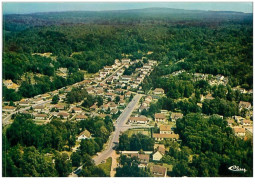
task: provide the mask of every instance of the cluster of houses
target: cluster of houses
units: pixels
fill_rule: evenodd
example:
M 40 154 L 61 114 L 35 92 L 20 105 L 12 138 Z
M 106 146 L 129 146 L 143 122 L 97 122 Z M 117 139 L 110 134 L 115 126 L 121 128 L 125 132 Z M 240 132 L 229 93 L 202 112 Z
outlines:
M 12 89 L 16 91 L 17 91 L 20 86 L 12 81 L 13 80 L 3 80 L 3 81 L 4 87 L 5 85 L 8 89 Z
M 209 85 L 213 86 L 214 85 L 222 85 L 226 86 L 228 82 L 228 78 L 223 76 L 219 74 L 215 76 L 211 74 L 195 73 L 191 75 L 193 75 L 193 81 L 204 80 L 208 81 Z M 180 71 L 176 71 L 171 74 L 169 74 L 172 76 L 177 76 L 181 74 L 182 73 L 186 72 L 185 70 L 178 70 Z M 168 76 L 164 76 L 164 77 L 168 77 L 169 75 L 167 75 Z M 192 73 L 188 73 L 188 71 L 187 74 L 191 74 Z
M 15 102 L 13 106 L 3 106 L 3 118 L 9 113 L 14 113 L 15 111 L 23 113 L 27 113 L 33 115 L 35 121 L 39 121 L 39 123 L 46 123 L 55 117 L 65 120 L 83 120 L 87 118 L 87 116 L 103 116 L 115 114 L 122 111 L 128 102 L 133 93 L 129 89 L 134 87 L 134 83 L 138 85 L 143 81 L 144 77 L 152 71 L 153 66 L 157 65 L 157 61 L 149 60 L 147 64 L 143 64 L 143 67 L 136 71 L 131 76 L 123 75 L 124 69 L 136 63 L 141 62 L 142 64 L 142 59 L 133 61 L 129 59 L 125 59 L 119 60 L 117 58 L 112 66 L 106 66 L 98 73 L 92 77 L 75 84 L 68 86 L 62 88 L 51 92 L 36 96 L 32 98 L 22 99 L 21 101 Z M 68 105 L 65 104 L 65 100 L 67 93 L 71 91 L 73 87 L 85 87 L 89 95 L 100 96 L 103 98 L 103 105 L 98 105 L 96 103 L 90 107 L 89 111 L 84 111 L 81 107 L 82 102 L 74 104 Z M 58 75 L 64 77 L 68 74 L 68 68 L 60 68 L 56 71 Z M 4 83 L 8 88 L 18 88 L 18 85 L 9 80 L 4 81 Z M 58 105 L 51 104 L 51 100 L 54 95 L 59 95 L 60 100 Z M 5 105 L 10 103 L 8 102 L 4 102 Z M 107 78 L 103 83 L 102 80 L 106 78 Z
M 123 59 L 120 61 L 116 58 L 114 65 L 104 67 L 104 70 L 100 71 L 98 75 L 95 78 L 96 80 L 101 81 L 107 77 L 112 71 L 115 71 L 114 74 L 106 79 L 106 83 L 111 85 L 116 88 L 123 88 L 136 90 L 140 85 L 144 79 L 146 75 L 149 75 L 153 69 L 153 67 L 157 65 L 157 61 L 150 60 L 140 68 L 136 68 L 134 72 L 130 75 L 123 75 L 126 67 L 127 68 L 128 68 L 136 63 L 142 63 L 142 59 L 139 59 L 132 61 L 129 59 Z
M 227 119 L 228 125 L 229 126 L 233 129 L 235 135 L 241 138 L 246 139 L 247 139 L 247 136 L 252 136 L 253 134 L 253 121 L 249 119 L 244 118 L 240 116 L 234 116 L 231 118 Z M 239 109 L 240 111 L 244 109 L 249 110 L 253 109 L 252 108 L 251 104 L 248 102 L 240 101 L 239 105 Z
M 154 151 L 145 151 L 141 152 L 137 151 L 121 151 L 121 155 L 125 155 L 131 158 L 135 158 L 134 157 L 138 159 L 139 163 L 138 167 L 141 168 L 148 168 L 154 177 L 166 177 L 167 175 L 167 171 L 173 171 L 171 170 L 170 170 L 166 167 L 162 166 L 159 162 L 165 154 L 166 152 L 165 146 L 162 144 L 154 144 Z

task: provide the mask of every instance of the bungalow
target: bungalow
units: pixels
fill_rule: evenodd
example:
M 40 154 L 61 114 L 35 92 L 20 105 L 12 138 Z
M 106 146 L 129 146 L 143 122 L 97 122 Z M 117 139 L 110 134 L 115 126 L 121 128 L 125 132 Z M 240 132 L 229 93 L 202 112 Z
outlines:
M 138 124 L 147 124 L 149 120 L 148 119 L 148 118 L 144 116 L 139 116 L 141 117 L 130 117 L 129 119 L 129 123 Z
M 127 75 L 124 75 L 121 77 L 121 81 L 119 82 L 125 83 L 129 83 L 131 81 L 132 77 Z
M 45 106 L 43 105 L 38 105 L 40 106 L 35 106 L 34 109 L 34 111 L 38 112 L 42 112 L 44 110 Z
M 50 98 L 52 96 L 50 94 L 46 93 L 47 94 L 43 94 L 41 97 L 45 100 Z
M 16 107 L 12 106 L 4 106 L 2 109 L 2 111 L 7 112 L 14 112 L 16 109 Z
M 58 104 L 53 107 L 59 110 L 65 110 L 65 106 L 64 105 L 60 105 Z
M 91 135 L 89 131 L 88 130 L 84 130 L 86 131 L 81 132 L 78 137 L 78 141 L 80 141 L 84 139 L 90 139 L 91 137 Z
M 131 154 L 131 157 L 137 157 L 141 164 L 143 164 L 147 165 L 149 163 L 149 159 L 150 155 L 148 154 L 144 154 L 135 153 Z
M 117 114 L 118 113 L 118 109 L 113 109 L 109 112 L 112 114 Z
M 119 103 L 120 106 L 124 106 L 125 105 L 125 101 L 124 100 L 120 100 Z
M 13 89 L 13 90 L 17 91 L 19 87 L 20 86 L 15 83 L 11 81 L 13 80 L 3 80 L 3 84 L 9 89 Z
M 19 105 L 23 107 L 24 106 L 25 107 L 30 105 L 31 101 L 27 100 L 21 100 L 19 103 Z
M 121 62 L 123 64 L 129 64 L 130 63 L 130 59 L 122 59 Z
M 152 155 L 153 161 L 160 161 L 164 155 L 160 152 L 158 151 L 157 151 Z
M 138 86 L 138 84 L 134 83 L 130 85 L 132 86 L 131 87 L 134 89 L 136 89 Z
M 122 65 L 121 64 L 121 61 L 120 63 L 119 59 L 115 59 L 115 62 L 114 63 L 118 66 Z
M 160 134 L 172 134 L 173 132 L 170 125 L 161 125 L 160 128 Z
M 171 119 L 174 123 L 177 119 L 179 119 L 183 118 L 183 114 L 181 113 L 172 113 L 171 115 Z
M 112 101 L 113 99 L 114 94 L 112 93 L 106 93 L 105 96 L 106 98 L 110 98 Z
M 121 70 L 119 70 L 116 74 L 119 76 L 123 75 L 124 71 L 122 68 Z
M 240 116 L 233 116 L 234 119 L 239 123 L 241 123 L 242 120 L 244 120 L 244 118 Z
M 166 118 L 164 114 L 160 113 L 156 113 L 155 116 L 155 122 L 165 122 L 166 120 Z
M 236 136 L 240 137 L 244 137 L 245 135 L 245 129 L 241 127 L 237 126 L 235 127 L 233 127 L 234 133 Z
M 117 109 L 117 106 L 114 102 L 110 102 L 108 103 L 110 110 Z
M 213 100 L 215 98 L 213 97 L 212 96 L 210 93 L 205 96 L 202 95 L 201 97 L 201 101 L 204 101 L 205 99 L 208 100 Z
M 170 134 L 153 134 L 153 138 L 157 141 L 161 141 L 165 139 L 174 140 L 172 141 L 177 141 L 179 139 L 179 135 L 174 133 Z
M 82 113 L 82 109 L 77 107 L 73 107 L 75 108 L 72 108 L 72 112 L 78 113 Z
M 95 104 L 91 106 L 90 109 L 96 111 L 98 108 L 99 107 Z
M 251 107 L 251 103 L 250 102 L 240 101 L 239 106 L 239 110 L 246 109 L 250 109 Z
M 153 93 L 156 95 L 160 95 L 164 94 L 164 89 L 160 88 L 156 88 Z
M 104 94 L 104 90 L 102 89 L 98 89 L 97 91 L 96 89 L 96 94 L 99 95 L 103 95 Z
M 153 165 L 151 168 L 151 170 L 152 174 L 156 177 L 166 177 L 167 173 L 167 168 L 162 166 L 157 165 Z
M 111 66 L 105 66 L 104 69 L 108 71 L 112 71 L 113 69 L 113 67 Z
M 142 106 L 149 106 L 150 104 L 150 102 L 148 101 L 144 101 L 142 104 Z
M 232 127 L 234 123 L 234 120 L 232 119 L 227 119 L 228 126 Z
M 244 126 L 251 126 L 252 125 L 252 121 L 251 120 L 247 120 L 245 119 L 241 121 L 241 124 Z
M 148 110 L 150 108 L 147 106 L 140 106 L 139 111 L 140 112 L 142 112 L 144 110 Z
M 85 120 L 87 117 L 86 115 L 76 115 L 75 118 L 77 121 Z
M 152 97 L 151 96 L 147 96 L 145 99 L 145 101 L 151 102 L 152 101 Z
M 69 115 L 68 113 L 64 112 L 59 112 L 57 116 L 60 118 L 64 117 L 62 118 L 67 119 Z
M 130 97 L 132 93 L 129 91 L 125 94 L 125 98 L 129 98 Z
M 36 114 L 35 117 L 36 120 L 46 120 L 47 119 L 47 115 L 45 114 Z
M 43 98 L 38 98 L 34 100 L 35 105 L 36 104 L 39 104 L 44 102 Z

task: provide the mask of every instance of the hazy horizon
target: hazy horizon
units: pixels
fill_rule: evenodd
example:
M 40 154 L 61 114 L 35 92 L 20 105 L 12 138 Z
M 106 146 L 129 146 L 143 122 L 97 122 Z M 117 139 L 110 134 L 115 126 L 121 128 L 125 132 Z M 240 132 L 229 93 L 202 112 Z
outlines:
M 140 3 L 134 2 L 125 3 L 117 2 L 108 2 L 94 3 L 90 2 L 84 3 L 78 2 L 74 3 L 64 2 L 53 3 L 45 2 L 31 3 L 25 2 L 21 3 L 11 2 L 6 2 L 2 4 L 3 8 L 3 14 L 25 14 L 43 12 L 53 12 L 76 11 L 99 11 L 122 10 L 138 9 L 151 8 L 168 8 L 190 10 L 213 11 L 232 11 L 248 13 L 253 13 L 253 3 L 242 3 L 236 2 L 228 3 L 212 2 L 214 3 L 206 2 L 201 3 L 183 2 L 178 3 L 168 2 L 163 2 L 159 3 L 153 2 L 138 2 Z

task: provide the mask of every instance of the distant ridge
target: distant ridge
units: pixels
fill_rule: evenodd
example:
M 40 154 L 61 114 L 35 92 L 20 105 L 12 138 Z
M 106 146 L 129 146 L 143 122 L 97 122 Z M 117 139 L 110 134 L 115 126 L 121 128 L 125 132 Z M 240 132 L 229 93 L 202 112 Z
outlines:
M 92 11 L 88 10 L 72 11 L 71 10 L 67 11 L 40 12 L 31 13 L 21 14 L 2 14 L 5 15 L 34 15 L 47 14 L 66 13 L 117 13 L 126 13 L 130 12 L 143 13 L 149 13 L 147 12 L 154 13 L 159 13 L 163 14 L 170 13 L 168 14 L 175 13 L 211 13 L 209 12 L 215 13 L 234 14 L 253 14 L 251 13 L 247 13 L 235 11 L 223 11 L 205 10 L 192 10 L 182 9 L 172 8 L 156 7 L 152 7 L 150 8 L 133 9 L 117 10 L 108 10 Z

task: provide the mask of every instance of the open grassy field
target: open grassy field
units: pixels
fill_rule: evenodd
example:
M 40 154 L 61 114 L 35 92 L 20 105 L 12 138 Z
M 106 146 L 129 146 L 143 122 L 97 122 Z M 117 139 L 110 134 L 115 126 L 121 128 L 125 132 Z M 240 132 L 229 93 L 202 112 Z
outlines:
M 131 129 L 129 130 L 125 133 L 129 136 L 127 137 L 131 137 L 133 134 L 137 134 L 140 133 L 147 136 L 151 136 L 151 133 L 149 129 Z

